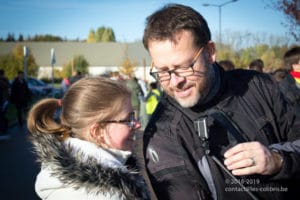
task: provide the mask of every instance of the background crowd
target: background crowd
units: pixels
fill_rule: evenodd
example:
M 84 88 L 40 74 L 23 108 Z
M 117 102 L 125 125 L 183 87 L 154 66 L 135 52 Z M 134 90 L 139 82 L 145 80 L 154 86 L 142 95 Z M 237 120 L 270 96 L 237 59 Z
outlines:
M 288 101 L 297 107 L 300 107 L 300 65 L 297 60 L 300 56 L 300 46 L 294 46 L 287 51 L 282 59 L 284 65 L 281 67 L 272 71 L 264 71 L 264 63 L 262 59 L 258 58 L 251 61 L 248 66 L 248 70 L 254 70 L 263 73 L 267 73 L 273 76 L 278 83 L 282 92 Z M 24 71 L 19 71 L 14 80 L 10 81 L 5 77 L 5 71 L 1 69 L 0 72 L 0 85 L 1 119 L 0 134 L 4 134 L 8 126 L 8 122 L 6 117 L 8 105 L 11 104 L 15 105 L 18 126 L 22 126 L 28 110 L 32 101 L 33 95 L 29 89 L 28 84 L 24 78 Z M 122 74 L 118 71 L 112 71 L 112 72 L 103 76 L 109 77 L 109 78 L 123 82 L 132 92 L 132 103 L 136 112 L 136 116 L 140 121 L 143 129 L 146 125 L 158 102 L 162 91 L 158 82 L 149 82 L 146 80 L 140 79 L 134 76 L 134 74 L 130 75 L 126 75 Z M 69 78 L 63 78 L 59 89 L 63 95 L 71 85 L 80 79 L 86 76 L 79 71 L 77 71 Z M 230 60 L 221 60 L 217 63 L 226 71 L 240 68 Z M 300 111 L 296 113 L 300 116 Z

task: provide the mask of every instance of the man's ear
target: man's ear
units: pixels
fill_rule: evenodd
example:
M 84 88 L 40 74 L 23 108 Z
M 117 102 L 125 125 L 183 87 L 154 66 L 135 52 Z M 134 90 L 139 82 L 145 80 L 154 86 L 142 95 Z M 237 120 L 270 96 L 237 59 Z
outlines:
M 215 62 L 216 60 L 216 52 L 215 43 L 211 41 L 209 41 L 206 46 L 206 49 L 208 56 L 209 61 L 211 64 Z

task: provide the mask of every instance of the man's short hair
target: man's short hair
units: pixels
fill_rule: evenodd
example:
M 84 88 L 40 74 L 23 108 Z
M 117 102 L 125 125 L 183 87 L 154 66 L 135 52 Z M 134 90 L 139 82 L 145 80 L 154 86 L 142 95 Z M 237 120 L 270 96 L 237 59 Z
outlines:
M 283 57 L 284 63 L 284 67 L 282 67 L 288 70 L 293 70 L 292 65 L 295 64 L 299 63 L 300 57 L 300 46 L 296 46 L 291 48 L 287 51 L 286 52 Z

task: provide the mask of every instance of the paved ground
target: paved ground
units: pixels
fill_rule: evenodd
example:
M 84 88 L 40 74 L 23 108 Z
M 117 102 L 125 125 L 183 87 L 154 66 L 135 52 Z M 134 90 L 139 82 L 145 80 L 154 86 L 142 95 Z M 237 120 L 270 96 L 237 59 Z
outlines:
M 36 175 L 39 170 L 39 165 L 35 161 L 35 157 L 32 152 L 32 148 L 31 144 L 27 140 L 27 131 L 25 126 L 21 128 L 17 126 L 11 126 L 7 132 L 10 137 L 10 139 L 0 136 L 0 199 L 7 200 L 36 200 L 40 199 L 36 195 L 34 189 L 34 184 Z

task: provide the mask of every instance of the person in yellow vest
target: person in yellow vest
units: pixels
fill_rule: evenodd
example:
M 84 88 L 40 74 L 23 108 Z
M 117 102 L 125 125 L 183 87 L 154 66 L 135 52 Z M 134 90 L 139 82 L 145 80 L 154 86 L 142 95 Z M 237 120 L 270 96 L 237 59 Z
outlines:
M 160 92 L 157 87 L 157 83 L 156 82 L 152 82 L 151 84 L 150 82 L 150 89 L 148 94 L 145 98 L 146 106 L 146 113 L 148 117 L 148 121 L 155 110 L 160 98 Z

